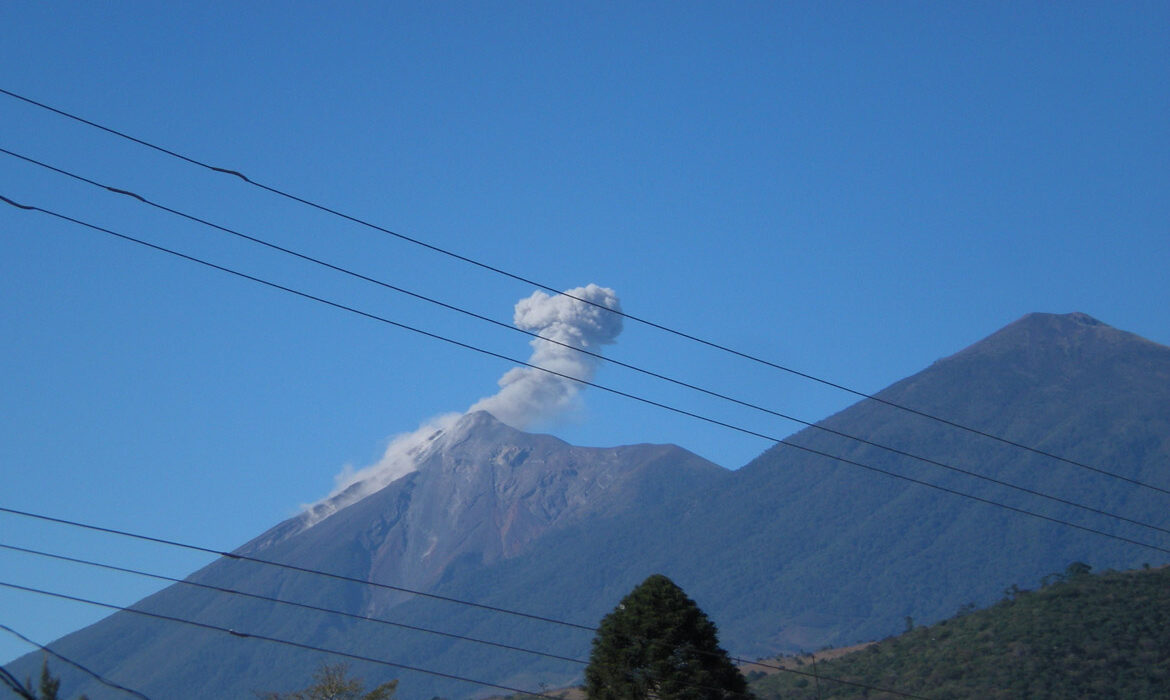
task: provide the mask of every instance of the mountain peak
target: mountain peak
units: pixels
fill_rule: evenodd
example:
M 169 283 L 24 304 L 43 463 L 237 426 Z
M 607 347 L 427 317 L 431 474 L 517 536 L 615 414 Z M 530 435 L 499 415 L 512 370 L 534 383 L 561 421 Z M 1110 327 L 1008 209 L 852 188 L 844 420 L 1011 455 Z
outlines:
M 483 410 L 477 410 L 466 413 L 458 419 L 456 423 L 447 430 L 443 436 L 448 441 L 456 441 L 472 434 L 499 438 L 506 437 L 513 437 L 524 433 L 504 423 L 488 412 Z
M 467 412 L 459 421 L 459 424 L 473 427 L 488 426 L 499 426 L 506 425 L 489 412 L 485 410 L 476 410 Z
M 1072 330 L 1078 327 L 1096 327 L 1113 328 L 1108 325 L 1084 312 L 1075 311 L 1069 313 L 1061 314 L 1041 312 L 1035 312 L 1027 314 L 1013 324 L 1009 324 L 1008 328 L 1018 324 L 1031 326 L 1058 327 L 1068 330 Z
M 455 448 L 498 443 L 516 443 L 527 434 L 508 426 L 485 411 L 475 411 L 463 415 L 449 414 L 435 418 L 412 433 L 402 435 L 394 439 L 379 464 L 359 472 L 345 487 L 337 490 L 329 496 L 309 506 L 296 520 L 298 524 L 295 528 L 289 526 L 287 534 L 312 526 L 336 512 L 362 500 L 397 480 L 414 472 L 435 458 Z
M 1093 317 L 1083 312 L 1074 312 L 1064 315 L 1068 319 L 1082 324 L 1083 325 L 1106 325 L 1100 321 Z
M 1116 328 L 1082 312 L 1060 314 L 1035 312 L 1024 316 L 980 341 L 943 360 L 941 362 L 996 356 L 1016 356 L 1037 362 L 1046 361 L 1050 363 L 1075 358 L 1111 356 L 1126 344 L 1149 344 L 1150 342 L 1136 335 Z
M 1077 311 L 1063 314 L 1042 312 L 1029 313 L 990 336 L 992 338 L 1002 333 L 1014 331 L 1039 332 L 1066 334 L 1073 334 L 1105 330 L 1121 332 L 1084 312 Z

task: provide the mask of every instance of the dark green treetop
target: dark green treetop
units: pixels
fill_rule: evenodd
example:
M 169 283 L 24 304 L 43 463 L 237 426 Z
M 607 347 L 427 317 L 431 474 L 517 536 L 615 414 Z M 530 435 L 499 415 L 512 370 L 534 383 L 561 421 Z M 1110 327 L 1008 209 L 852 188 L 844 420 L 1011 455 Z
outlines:
M 746 682 L 725 651 L 719 647 L 716 627 L 690 598 L 665 575 L 652 575 L 625 597 L 614 610 L 604 618 L 594 639 L 590 662 L 585 672 L 587 696 L 592 700 L 636 700 L 645 698 L 695 700 L 747 697 Z

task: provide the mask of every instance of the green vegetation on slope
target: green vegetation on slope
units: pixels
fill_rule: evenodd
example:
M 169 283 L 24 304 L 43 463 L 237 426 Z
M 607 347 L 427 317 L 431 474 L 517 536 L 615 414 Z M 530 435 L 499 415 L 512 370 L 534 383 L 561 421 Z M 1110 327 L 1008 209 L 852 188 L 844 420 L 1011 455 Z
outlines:
M 988 609 L 959 616 L 885 640 L 854 653 L 817 665 L 818 675 L 934 698 L 1165 698 L 1170 684 L 1170 568 L 1090 575 L 1083 565 L 1072 565 L 1060 581 L 1036 591 L 1009 590 L 1002 601 Z M 782 673 L 755 680 L 750 687 L 760 699 L 892 698 L 897 696 L 823 680 L 818 683 L 807 676 Z

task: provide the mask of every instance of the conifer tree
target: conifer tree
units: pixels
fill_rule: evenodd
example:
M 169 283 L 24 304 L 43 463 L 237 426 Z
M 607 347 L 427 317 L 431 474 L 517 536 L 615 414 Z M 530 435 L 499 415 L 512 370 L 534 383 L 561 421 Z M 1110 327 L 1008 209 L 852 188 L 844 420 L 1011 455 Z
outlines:
M 707 700 L 748 697 L 745 679 L 718 644 L 716 627 L 690 598 L 665 575 L 652 575 L 627 595 L 611 613 L 604 618 L 594 639 L 590 663 L 585 672 L 587 696 L 592 700 L 639 700 L 649 698 L 661 700 Z
M 43 661 L 40 683 L 40 700 L 59 700 L 59 696 L 60 680 L 51 675 L 48 669 L 47 659 Z
M 61 683 L 60 679 L 52 675 L 48 667 L 47 657 L 43 662 L 39 685 L 39 693 L 35 691 L 30 678 L 22 685 L 7 672 L 0 669 L 3 674 L 0 680 L 17 696 L 31 700 L 60 700 L 60 689 Z M 77 700 L 88 700 L 87 695 L 81 695 Z

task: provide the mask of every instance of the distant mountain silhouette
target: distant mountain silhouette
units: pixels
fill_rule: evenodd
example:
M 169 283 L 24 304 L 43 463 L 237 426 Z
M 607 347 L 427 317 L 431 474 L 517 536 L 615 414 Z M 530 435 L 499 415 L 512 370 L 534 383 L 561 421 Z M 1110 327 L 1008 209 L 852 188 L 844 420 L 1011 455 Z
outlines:
M 1100 569 L 1165 562 L 1163 553 L 1022 515 L 778 444 L 738 471 L 728 472 L 677 447 L 644 445 L 609 449 L 577 448 L 553 438 L 514 431 L 484 414 L 471 414 L 434 440 L 415 472 L 310 527 L 293 518 L 241 547 L 241 553 L 591 625 L 649 573 L 664 573 L 681 585 L 719 625 L 724 646 L 737 655 L 755 656 L 881 637 L 902 629 L 906 615 L 924 623 L 947 617 L 966 602 L 990 603 L 1010 584 L 1027 585 L 1077 559 Z M 1080 315 L 1033 314 L 879 393 L 881 398 L 1145 482 L 1170 487 L 1170 349 Z M 284 690 L 302 685 L 322 658 L 270 644 L 142 620 L 123 612 L 62 639 L 56 648 L 123 683 L 165 698 L 247 698 L 255 690 Z M 144 608 L 528 689 L 567 683 L 581 674 L 579 665 L 176 586 L 138 603 Z M 975 435 L 867 399 L 823 421 L 826 427 L 1162 527 L 1170 527 L 1170 497 Z M 590 633 L 227 559 L 194 574 L 193 579 L 580 658 L 588 656 Z M 906 476 L 1166 548 L 1170 537 L 947 471 L 811 428 L 789 441 Z M 370 682 L 399 676 L 401 698 L 466 697 L 490 690 L 383 667 L 355 666 Z M 67 691 L 112 698 L 112 692 L 65 672 Z M 19 678 L 39 670 L 40 655 L 29 655 L 11 666 Z

